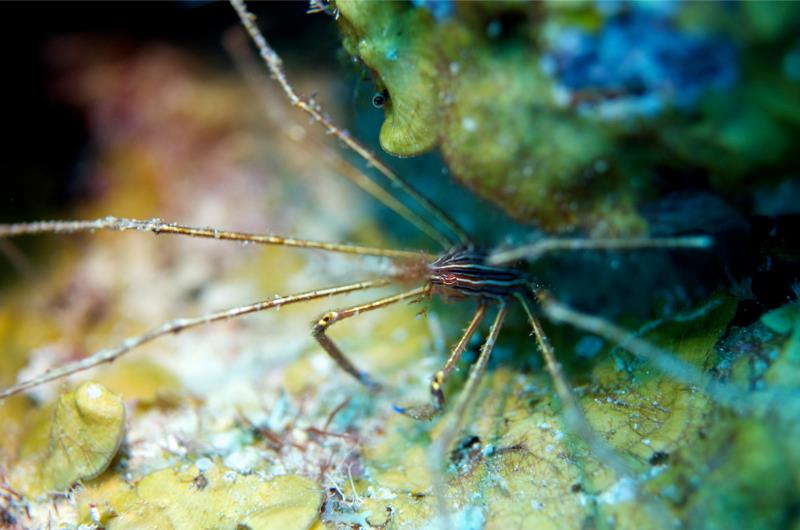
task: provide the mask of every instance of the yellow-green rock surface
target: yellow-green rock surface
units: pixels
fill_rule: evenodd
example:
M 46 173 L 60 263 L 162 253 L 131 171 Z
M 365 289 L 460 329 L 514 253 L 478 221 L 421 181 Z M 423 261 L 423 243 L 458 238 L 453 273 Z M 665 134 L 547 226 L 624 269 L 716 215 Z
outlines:
M 184 469 L 165 469 L 146 476 L 134 484 L 128 484 L 115 475 L 102 477 L 86 487 L 79 497 L 79 512 L 82 524 L 100 524 L 109 529 L 153 528 L 161 530 L 202 528 L 215 529 L 238 528 L 279 528 L 289 530 L 308 530 L 317 518 L 323 496 L 319 487 L 314 481 L 298 476 L 280 476 L 267 480 L 255 475 L 242 475 L 212 462 L 211 468 L 201 473 L 195 466 Z

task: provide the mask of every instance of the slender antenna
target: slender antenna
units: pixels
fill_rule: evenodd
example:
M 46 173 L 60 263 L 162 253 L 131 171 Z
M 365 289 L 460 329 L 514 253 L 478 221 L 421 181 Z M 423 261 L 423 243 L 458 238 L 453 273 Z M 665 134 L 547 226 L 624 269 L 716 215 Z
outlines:
M 430 223 L 404 205 L 379 184 L 369 175 L 344 158 L 335 150 L 314 141 L 314 150 L 322 153 L 336 169 L 353 183 L 400 216 L 412 225 L 435 241 L 444 248 L 451 247 L 451 242 L 446 238 Z M 273 111 L 274 107 L 266 96 L 268 87 L 273 87 L 263 70 L 257 67 L 254 55 L 249 46 L 245 46 L 247 36 L 240 29 L 235 32 L 229 32 L 224 41 L 225 46 L 241 73 L 256 94 L 264 100 L 263 108 L 267 118 L 274 122 L 279 122 Z M 288 134 L 289 139 L 300 141 L 295 136 Z
M 683 361 L 666 351 L 601 318 L 576 311 L 552 299 L 547 292 L 539 292 L 538 297 L 547 316 L 553 321 L 568 323 L 578 328 L 605 338 L 638 357 L 648 361 L 664 373 L 685 384 L 702 388 L 719 403 L 737 409 L 747 409 L 753 405 L 742 398 L 748 394 L 746 390 L 735 385 L 725 383 L 711 379 L 692 365 Z
M 275 51 L 271 48 L 255 23 L 256 18 L 247 8 L 243 0 L 229 0 L 238 14 L 242 24 L 251 37 L 266 65 L 290 101 L 292 105 L 304 111 L 327 130 L 379 171 L 395 185 L 401 189 L 420 205 L 451 230 L 456 236 L 456 241 L 446 238 L 452 244 L 469 242 L 469 238 L 465 231 L 445 212 L 419 193 L 405 180 L 380 161 L 374 154 L 351 137 L 349 133 L 334 125 L 318 104 L 297 95 L 287 79 L 283 70 L 282 61 Z
M 59 367 L 48 370 L 38 376 L 0 391 L 0 400 L 33 387 L 106 363 L 110 363 L 135 348 L 168 334 L 176 334 L 186 329 L 211 323 L 290 304 L 377 287 L 389 284 L 393 280 L 383 278 L 312 291 L 284 297 L 269 299 L 252 304 L 240 306 L 192 318 L 181 318 L 168 321 L 140 335 L 127 338 L 116 346 L 100 350 L 85 358 Z
M 257 234 L 196 227 L 163 222 L 159 219 L 145 220 L 109 217 L 92 220 L 70 221 L 40 221 L 36 222 L 0 225 L 0 238 L 38 234 L 65 234 L 101 231 L 125 231 L 132 230 L 150 232 L 157 234 L 173 234 L 204 238 L 270 245 L 316 249 L 334 252 L 402 259 L 434 259 L 435 255 L 418 251 L 388 249 L 305 240 L 267 234 Z
M 525 245 L 509 250 L 503 250 L 495 252 L 487 258 L 487 264 L 496 265 L 513 262 L 522 259 L 532 262 L 537 260 L 545 254 L 555 251 L 596 250 L 606 251 L 644 249 L 687 248 L 707 249 L 713 245 L 713 239 L 708 236 L 690 236 L 688 237 L 654 238 L 645 237 L 624 239 L 620 238 L 572 239 L 546 238 L 529 245 Z

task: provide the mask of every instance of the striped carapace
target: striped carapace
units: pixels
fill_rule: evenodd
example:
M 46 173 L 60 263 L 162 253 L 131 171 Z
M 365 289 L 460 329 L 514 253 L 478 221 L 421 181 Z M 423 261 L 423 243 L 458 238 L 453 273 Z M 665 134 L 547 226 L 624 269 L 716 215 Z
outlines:
M 517 267 L 492 265 L 487 262 L 489 252 L 485 249 L 469 245 L 456 247 L 440 256 L 427 266 L 428 278 L 434 292 L 440 292 L 443 296 L 451 298 L 475 297 L 497 301 L 504 301 L 514 296 L 530 297 L 533 284 L 533 279 L 527 271 Z

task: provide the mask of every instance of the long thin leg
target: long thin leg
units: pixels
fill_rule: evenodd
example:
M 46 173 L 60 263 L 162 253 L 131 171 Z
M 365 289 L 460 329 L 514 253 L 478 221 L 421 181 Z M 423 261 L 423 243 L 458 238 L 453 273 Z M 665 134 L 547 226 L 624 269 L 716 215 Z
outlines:
M 111 362 L 141 345 L 168 334 L 175 334 L 186 329 L 211 323 L 290 304 L 382 286 L 391 283 L 392 279 L 377 279 L 312 291 L 284 297 L 270 299 L 248 305 L 240 306 L 192 318 L 182 318 L 171 320 L 143 334 L 127 338 L 115 347 L 100 350 L 89 356 L 78 361 L 56 368 L 51 369 L 29 380 L 19 383 L 0 392 L 0 400 L 30 388 L 103 364 Z
M 552 347 L 543 331 L 540 323 L 533 313 L 524 296 L 520 295 L 517 297 L 526 313 L 532 328 L 532 332 L 545 362 L 545 366 L 553 382 L 556 393 L 564 410 L 564 418 L 569 429 L 587 443 L 592 453 L 597 459 L 610 465 L 619 475 L 628 476 L 632 475 L 632 470 L 613 449 L 600 439 L 588 423 L 580 407 L 574 394 L 568 384 Z
M 118 218 L 109 216 L 102 219 L 74 221 L 43 221 L 0 225 L 0 238 L 39 234 L 66 234 L 101 231 L 127 231 L 131 230 L 149 232 L 156 234 L 172 234 L 203 238 L 292 247 L 317 249 L 325 251 L 403 259 L 431 259 L 436 257 L 424 252 L 376 248 L 355 245 L 331 243 L 291 238 L 276 235 L 239 232 L 189 226 L 163 222 L 159 219 L 142 220 L 136 219 Z
M 443 390 L 448 377 L 455 367 L 485 315 L 487 307 L 485 303 L 480 303 L 470 322 L 458 342 L 454 345 L 448 358 L 442 369 L 436 372 L 432 378 L 430 388 L 432 400 L 431 404 L 408 407 L 397 407 L 398 411 L 418 420 L 429 420 L 434 416 L 442 412 L 445 402 Z
M 382 186 L 375 181 L 366 173 L 354 165 L 334 150 L 329 148 L 325 148 L 321 151 L 331 165 L 342 175 L 390 209 L 447 250 L 453 244 L 445 237 L 430 223 L 407 207 Z
M 696 374 L 696 370 L 656 347 L 599 318 L 574 312 L 549 298 L 546 293 L 540 291 L 537 295 L 547 316 L 553 320 L 567 322 L 581 329 L 592 332 L 616 342 L 622 347 L 653 362 L 660 368 L 670 372 L 676 367 L 675 375 L 692 373 Z M 538 322 L 533 316 L 526 302 L 520 299 L 527 312 L 545 358 L 546 364 L 556 385 L 556 390 L 566 410 L 566 419 L 571 423 L 570 427 L 586 441 L 595 457 L 607 464 L 621 477 L 633 477 L 628 465 L 621 459 L 617 453 L 597 436 L 588 424 L 564 378 Z M 674 526 L 674 516 L 657 497 L 637 487 L 634 491 L 637 498 L 644 504 L 654 521 L 660 521 L 667 529 Z M 720 398 L 730 397 L 730 389 L 726 388 Z M 566 392 L 571 396 L 566 399 Z M 684 371 L 688 366 L 689 372 Z
M 286 135 L 295 140 L 303 142 L 305 148 L 321 154 L 337 171 L 363 190 L 442 246 L 447 249 L 451 244 L 432 224 L 407 207 L 366 173 L 347 160 L 335 150 L 316 142 L 309 144 L 309 139 L 305 138 L 301 140 L 291 135 Z M 279 122 L 270 99 L 267 95 L 267 85 L 273 86 L 264 71 L 256 61 L 256 58 L 246 40 L 247 35 L 239 31 L 231 31 L 225 36 L 225 46 L 237 66 L 255 93 L 264 100 L 264 107 L 266 117 L 275 123 Z M 281 121 L 280 125 L 286 125 Z
M 350 317 L 366 312 L 387 306 L 406 299 L 423 297 L 430 291 L 427 285 L 400 294 L 387 297 L 371 302 L 334 311 L 330 311 L 322 315 L 312 330 L 312 335 L 337 363 L 343 369 L 364 385 L 373 389 L 379 388 L 378 384 L 372 380 L 368 373 L 357 368 L 326 333 L 333 324 Z
M 468 379 L 460 393 L 453 411 L 452 419 L 436 442 L 443 456 L 449 453 L 463 425 L 467 410 L 475 396 L 481 380 L 485 372 L 487 365 L 508 310 L 507 305 L 502 301 L 498 312 L 492 324 L 479 356 L 471 369 Z
M 501 301 L 498 312 L 481 349 L 480 355 L 472 367 L 468 379 L 460 393 L 451 416 L 439 436 L 433 443 L 428 454 L 428 461 L 431 472 L 433 490 L 437 500 L 437 504 L 440 520 L 444 528 L 451 528 L 450 512 L 446 502 L 444 477 L 449 455 L 458 435 L 462 429 L 467 411 L 475 396 L 507 313 L 507 305 Z
M 623 250 L 685 248 L 706 249 L 713 245 L 713 239 L 708 236 L 689 236 L 684 237 L 650 238 L 627 238 L 570 239 L 546 238 L 529 245 L 524 245 L 513 249 L 497 251 L 487 258 L 487 264 L 496 265 L 513 262 L 522 259 L 532 262 L 551 252 L 558 251 L 597 250 L 606 251 Z
M 578 328 L 603 337 L 636 356 L 646 360 L 664 373 L 683 383 L 705 389 L 714 399 L 724 405 L 736 408 L 746 408 L 750 405 L 745 398 L 748 394 L 746 390 L 735 385 L 713 380 L 706 376 L 695 367 L 677 358 L 668 352 L 601 318 L 576 311 L 554 300 L 545 293 L 540 293 L 539 297 L 544 311 L 551 320 L 568 323 Z
M 247 8 L 243 0 L 230 0 L 240 19 L 243 26 L 250 35 L 253 41 L 266 65 L 286 95 L 292 105 L 300 109 L 346 145 L 366 161 L 369 165 L 374 167 L 383 175 L 442 223 L 456 236 L 456 240 L 446 239 L 452 243 L 458 242 L 465 243 L 469 241 L 468 235 L 449 215 L 418 192 L 406 181 L 384 164 L 371 152 L 359 143 L 347 132 L 339 128 L 331 122 L 328 116 L 317 103 L 309 101 L 297 95 L 285 76 L 281 59 L 269 45 L 257 26 L 255 22 L 255 17 Z

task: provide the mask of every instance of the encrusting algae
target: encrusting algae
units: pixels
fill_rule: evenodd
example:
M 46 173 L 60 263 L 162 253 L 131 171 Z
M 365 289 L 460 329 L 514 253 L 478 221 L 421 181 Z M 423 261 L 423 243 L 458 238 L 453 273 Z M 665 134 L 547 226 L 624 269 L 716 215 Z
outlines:
M 125 529 L 135 528 L 180 529 L 207 528 L 277 528 L 289 530 L 309 530 L 318 517 L 323 497 L 322 491 L 314 481 L 302 477 L 287 475 L 265 480 L 255 475 L 243 475 L 207 458 L 198 469 L 197 465 L 161 470 L 146 476 L 133 485 L 121 480 L 118 475 L 108 475 L 88 484 L 79 497 L 79 520 L 83 524 Z

